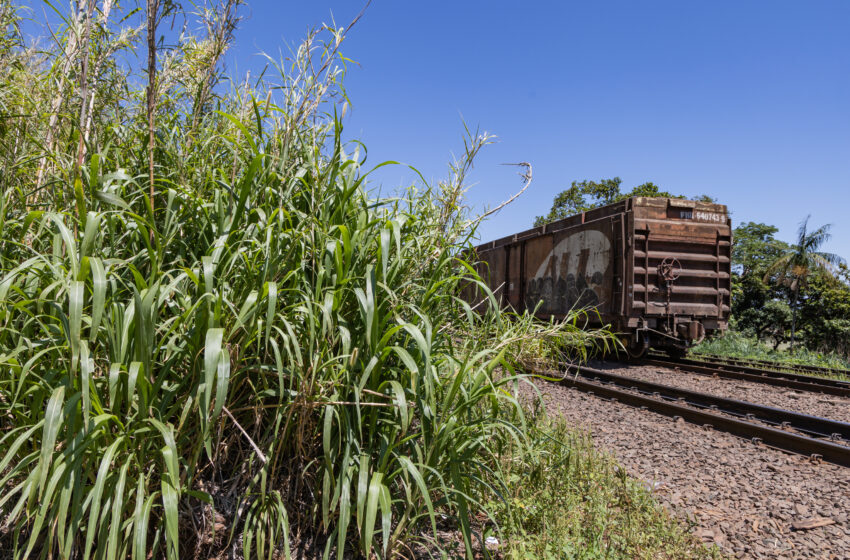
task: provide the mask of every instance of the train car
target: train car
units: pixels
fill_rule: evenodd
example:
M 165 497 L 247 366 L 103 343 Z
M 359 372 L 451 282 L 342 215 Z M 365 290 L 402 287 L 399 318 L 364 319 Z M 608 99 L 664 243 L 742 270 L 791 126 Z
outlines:
M 652 347 L 680 354 L 712 333 L 726 330 L 730 311 L 731 273 L 731 222 L 725 205 L 677 199 L 634 197 L 477 246 L 478 271 L 503 307 L 533 311 L 542 319 L 563 319 L 573 309 L 586 309 L 591 323 L 609 326 L 618 334 L 631 355 L 640 356 Z

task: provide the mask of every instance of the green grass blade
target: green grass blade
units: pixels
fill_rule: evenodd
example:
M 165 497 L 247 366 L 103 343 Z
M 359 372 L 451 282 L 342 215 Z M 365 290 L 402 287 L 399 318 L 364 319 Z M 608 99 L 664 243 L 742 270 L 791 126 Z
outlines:
M 65 388 L 61 386 L 54 389 L 49 401 L 45 412 L 42 438 L 41 453 L 38 468 L 40 476 L 38 486 L 40 492 L 42 492 L 46 483 L 53 457 L 57 436 L 62 423 Z M 4 464 L 7 458 L 4 458 Z
M 365 515 L 362 521 L 361 528 L 361 535 L 362 549 L 367 558 L 371 553 L 372 541 L 376 522 L 378 506 L 381 493 L 383 486 L 382 482 L 383 478 L 383 474 L 379 472 L 374 472 L 369 485 L 365 508 Z
M 84 283 L 80 281 L 72 281 L 69 286 L 68 292 L 69 318 L 69 328 L 68 337 L 71 348 L 72 359 L 71 366 L 71 375 L 73 376 L 76 371 L 77 365 L 79 361 L 80 350 L 83 308 L 84 304 Z
M 89 262 L 92 274 L 92 304 L 91 323 L 89 340 L 94 341 L 97 335 L 97 332 L 100 325 L 105 308 L 106 294 L 106 276 L 103 265 L 100 259 L 96 257 L 90 257 Z
M 94 483 L 91 495 L 91 501 L 89 507 L 89 516 L 85 540 L 85 545 L 83 558 L 89 559 L 96 534 L 97 521 L 104 512 L 100 508 L 105 486 L 109 483 L 110 489 L 110 494 L 113 487 L 112 479 L 109 475 L 113 458 L 119 447 L 123 444 L 124 438 L 119 436 L 107 449 L 102 458 Z

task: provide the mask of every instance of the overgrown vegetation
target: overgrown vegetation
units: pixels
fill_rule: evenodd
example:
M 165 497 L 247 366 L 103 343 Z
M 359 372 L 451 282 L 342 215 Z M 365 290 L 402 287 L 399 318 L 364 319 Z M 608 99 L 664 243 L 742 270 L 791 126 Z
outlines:
M 509 485 L 504 497 L 492 495 L 487 504 L 503 522 L 502 535 L 506 540 L 506 558 L 521 560 L 559 560 L 569 558 L 687 559 L 719 557 L 716 549 L 706 549 L 659 506 L 644 483 L 630 478 L 612 458 L 593 448 L 589 435 L 573 430 L 561 420 L 549 420 L 543 415 L 532 413 L 529 420 L 530 445 L 519 445 L 509 440 L 499 454 L 502 473 Z
M 738 358 L 773 361 L 778 364 L 797 365 L 808 365 L 840 369 L 850 370 L 850 361 L 834 352 L 823 353 L 809 350 L 805 348 L 797 348 L 793 354 L 787 349 L 783 348 L 777 349 L 766 343 L 736 330 L 731 330 L 721 336 L 706 340 L 693 348 L 692 353 L 697 354 L 722 356 Z
M 747 222 L 735 227 L 732 261 L 732 317 L 731 328 L 740 334 L 725 337 L 729 342 L 708 343 L 715 346 L 715 352 L 727 351 L 732 355 L 751 350 L 754 354 L 763 355 L 769 350 L 758 349 L 763 344 L 771 345 L 774 357 L 782 357 L 787 352 L 793 330 L 799 343 L 794 350 L 794 358 L 823 364 L 847 362 L 850 357 L 850 270 L 842 260 L 830 255 L 831 263 L 823 259 L 819 259 L 825 266 L 796 267 L 790 262 L 805 244 L 806 231 L 794 246 L 775 238 L 777 228 L 766 224 Z M 822 238 L 829 233 L 821 228 L 815 232 Z M 752 341 L 750 350 L 745 349 L 744 342 L 747 338 Z M 820 256 L 812 253 L 812 260 Z M 709 347 L 704 343 L 700 348 Z
M 91 0 L 64 13 L 51 44 L 27 44 L 20 30 L 23 8 L 0 2 L 0 196 L 0 551 L 13 558 L 146 558 L 209 557 L 272 558 L 298 548 L 311 554 L 392 557 L 418 547 L 438 553 L 437 521 L 456 525 L 468 555 L 479 548 L 472 520 L 494 496 L 504 495 L 519 470 L 500 468 L 508 458 L 542 455 L 540 436 L 531 437 L 515 392 L 517 377 L 492 373 L 522 358 L 523 341 L 536 340 L 536 354 L 605 340 L 605 332 L 581 332 L 574 324 L 542 325 L 523 316 L 512 320 L 486 304 L 474 310 L 458 294 L 475 284 L 485 301 L 490 295 L 465 258 L 477 222 L 464 209 L 461 195 L 475 154 L 490 140 L 486 134 L 469 133 L 462 158 L 451 165 L 447 181 L 408 189 L 392 199 L 371 199 L 361 145 L 343 136 L 345 59 L 338 52 L 346 30 L 330 26 L 310 35 L 288 60 L 270 66 L 261 81 L 224 80 L 219 61 L 232 40 L 240 2 L 227 0 L 187 14 L 175 2 L 149 3 L 143 11 Z M 493 527 L 513 529 L 514 504 L 502 501 L 489 518 Z M 185 31 L 165 43 L 157 29 L 166 16 Z M 588 462 L 586 446 L 573 442 L 557 452 Z M 548 482 L 538 478 L 537 489 L 551 485 L 549 504 L 561 487 L 559 472 Z M 563 548 L 576 536 L 568 530 L 545 538 Z M 143 57 L 151 66 L 144 72 L 131 62 Z

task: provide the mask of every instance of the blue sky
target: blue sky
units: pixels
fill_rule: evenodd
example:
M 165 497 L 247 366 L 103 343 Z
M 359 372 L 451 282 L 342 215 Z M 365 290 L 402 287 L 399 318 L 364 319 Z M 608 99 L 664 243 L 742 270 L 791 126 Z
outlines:
M 343 52 L 361 65 L 352 69 L 346 82 L 354 107 L 346 121 L 346 135 L 366 142 L 372 163 L 391 159 L 415 165 L 428 179 L 445 177 L 447 159 L 461 148 L 462 120 L 499 136 L 499 143 L 485 150 L 477 162 L 468 199 L 477 209 L 496 205 L 521 186 L 513 168 L 498 164 L 527 160 L 534 165 L 534 182 L 524 196 L 482 226 L 480 235 L 486 240 L 528 228 L 536 215 L 546 213 L 555 194 L 576 180 L 621 176 L 627 188 L 649 180 L 672 192 L 689 195 L 708 194 L 729 206 L 735 222 L 760 221 L 778 225 L 781 239 L 792 240 L 799 222 L 809 213 L 813 224 L 833 223 L 834 238 L 826 248 L 850 259 L 850 226 L 845 218 L 850 203 L 850 1 L 752 1 L 698 2 L 664 1 L 550 2 L 446 1 L 414 2 L 375 0 L 349 35 Z M 361 1 L 252 1 L 228 59 L 242 70 L 261 64 L 257 51 L 272 52 L 301 40 L 309 27 L 334 19 L 348 23 L 362 7 Z M 413 180 L 402 166 L 376 174 L 385 192 Z

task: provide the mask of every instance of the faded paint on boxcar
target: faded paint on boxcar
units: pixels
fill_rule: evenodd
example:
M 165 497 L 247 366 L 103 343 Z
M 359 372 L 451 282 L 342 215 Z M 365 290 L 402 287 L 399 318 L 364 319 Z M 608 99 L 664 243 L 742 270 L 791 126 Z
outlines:
M 527 242 L 526 276 L 527 282 L 524 301 L 526 308 L 532 310 L 540 303 L 537 314 L 550 315 L 564 315 L 569 309 L 607 307 L 610 302 L 611 288 L 612 245 L 610 228 L 600 225 L 600 229 L 590 229 L 576 232 L 567 230 Z

